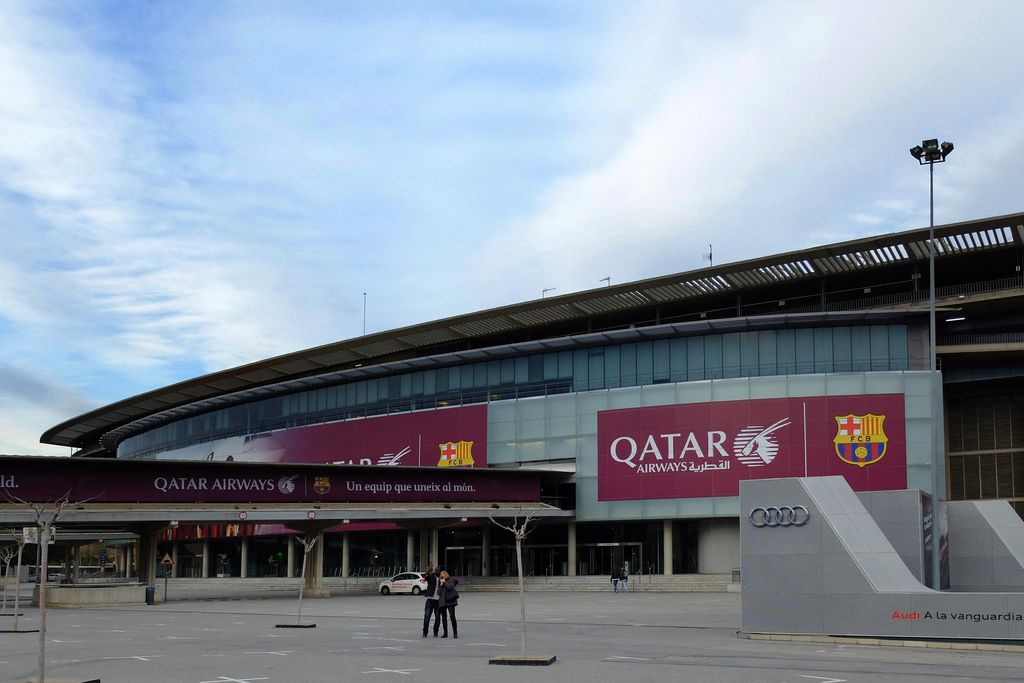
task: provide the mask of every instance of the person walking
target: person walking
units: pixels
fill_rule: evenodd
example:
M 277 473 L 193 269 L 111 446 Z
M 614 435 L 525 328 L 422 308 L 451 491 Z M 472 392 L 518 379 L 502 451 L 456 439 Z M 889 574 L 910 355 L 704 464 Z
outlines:
M 613 592 L 618 594 L 618 585 L 620 578 L 621 574 L 621 570 L 619 568 L 613 567 L 610 578 L 610 582 L 612 583 L 613 587 Z
M 427 584 L 424 594 L 426 596 L 423 621 L 422 637 L 426 639 L 429 628 L 432 614 L 434 618 L 434 635 L 437 636 L 438 626 L 440 616 L 439 603 L 440 593 L 439 595 L 440 584 L 438 577 L 435 573 L 432 567 L 427 570 L 425 577 Z
M 458 578 L 450 576 L 446 571 L 441 571 L 439 582 L 439 606 L 444 632 L 441 637 L 448 638 L 448 623 L 450 618 L 454 640 L 458 638 L 458 628 L 455 610 L 460 596 L 456 588 L 459 582 Z M 435 618 L 434 635 L 436 638 L 438 634 L 437 621 Z
M 628 571 L 624 565 L 620 575 L 620 582 L 623 593 L 628 593 L 628 581 L 629 575 Z

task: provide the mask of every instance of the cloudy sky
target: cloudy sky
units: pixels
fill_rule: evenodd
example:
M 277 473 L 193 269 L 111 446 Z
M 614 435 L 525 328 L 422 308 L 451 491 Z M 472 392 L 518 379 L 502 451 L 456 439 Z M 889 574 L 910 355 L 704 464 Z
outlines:
M 0 1 L 0 453 L 69 454 L 37 442 L 43 430 L 87 410 L 180 380 L 282 353 L 362 335 L 365 296 L 368 332 L 539 298 L 544 287 L 559 295 L 625 281 L 698 268 L 710 242 L 718 263 L 927 224 L 927 174 L 906 151 L 925 136 L 953 140 L 957 151 L 937 170 L 936 221 L 942 223 L 1024 210 L 1024 68 L 1024 2 L 687 2 L 551 2 L 342 2 L 30 2 Z

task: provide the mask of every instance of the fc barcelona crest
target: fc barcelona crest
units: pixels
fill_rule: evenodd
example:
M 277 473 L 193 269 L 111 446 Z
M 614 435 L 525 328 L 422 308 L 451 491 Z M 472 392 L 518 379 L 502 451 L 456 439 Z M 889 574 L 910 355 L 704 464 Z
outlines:
M 886 416 L 873 414 L 861 415 L 848 414 L 843 416 L 834 416 L 837 423 L 837 433 L 834 439 L 836 453 L 840 459 L 849 464 L 863 468 L 882 459 L 886 452 L 888 440 L 882 427 Z
M 475 464 L 472 454 L 473 441 L 459 441 L 457 442 L 447 442 L 439 444 L 440 454 L 440 458 L 437 464 L 440 467 L 473 467 Z
M 327 476 L 318 476 L 314 478 L 314 482 L 313 487 L 315 492 L 321 495 L 323 495 L 329 492 L 331 488 L 330 478 Z

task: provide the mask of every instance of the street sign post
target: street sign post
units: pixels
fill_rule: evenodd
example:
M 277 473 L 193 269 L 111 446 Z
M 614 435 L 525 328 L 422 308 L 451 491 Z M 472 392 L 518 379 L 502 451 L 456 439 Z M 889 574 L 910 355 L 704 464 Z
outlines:
M 165 587 L 164 594 L 164 602 L 167 603 L 168 579 L 168 575 L 170 571 L 174 566 L 174 562 L 170 554 L 165 552 L 164 556 L 161 558 L 160 563 L 164 568 Z

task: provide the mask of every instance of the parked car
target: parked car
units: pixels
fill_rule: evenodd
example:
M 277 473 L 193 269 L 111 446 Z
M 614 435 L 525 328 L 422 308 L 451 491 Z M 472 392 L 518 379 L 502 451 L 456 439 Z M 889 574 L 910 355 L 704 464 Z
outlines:
M 419 595 L 425 588 L 427 584 L 425 574 L 416 572 L 404 572 L 396 575 L 387 580 L 383 581 L 379 586 L 378 591 L 383 595 L 387 595 L 391 593 L 410 593 L 413 595 Z

